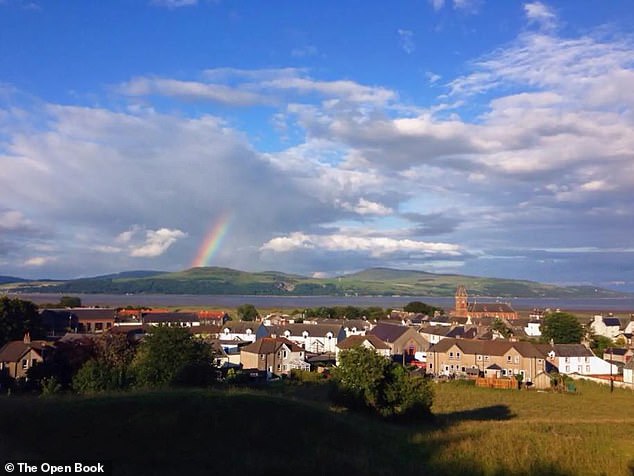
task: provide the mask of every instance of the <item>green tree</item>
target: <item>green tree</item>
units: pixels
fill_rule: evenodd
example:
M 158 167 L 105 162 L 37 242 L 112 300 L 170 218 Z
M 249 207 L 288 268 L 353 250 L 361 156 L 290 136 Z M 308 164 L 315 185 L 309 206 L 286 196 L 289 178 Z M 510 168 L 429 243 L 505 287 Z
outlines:
M 19 340 L 23 339 L 25 333 L 29 332 L 32 338 L 39 338 L 44 335 L 44 331 L 41 322 L 40 316 L 37 310 L 37 306 L 33 302 L 17 299 L 11 299 L 5 296 L 0 299 L 0 348 L 7 342 L 13 340 Z
M 605 336 L 597 335 L 590 335 L 590 347 L 597 356 L 602 358 L 604 352 L 606 348 L 613 346 L 613 340 Z
M 414 301 L 409 303 L 404 307 L 404 311 L 409 312 L 415 313 L 419 313 L 433 316 L 435 311 L 442 311 L 442 309 L 434 306 L 432 306 L 420 301 Z
M 80 298 L 79 297 L 69 296 L 62 296 L 59 303 L 60 307 L 69 308 L 77 307 L 81 307 L 82 303 Z
M 377 320 L 384 319 L 386 315 L 386 311 L 383 308 L 375 306 L 373 306 L 366 308 L 363 312 L 363 313 L 368 320 Z
M 429 382 L 421 377 L 411 375 L 404 367 L 364 347 L 357 347 L 341 353 L 339 366 L 334 371 L 334 386 L 332 394 L 333 401 L 352 408 L 365 409 L 384 417 L 423 417 L 429 415 L 433 399 L 433 392 Z
M 204 386 L 210 383 L 214 379 L 213 354 L 210 346 L 204 342 L 193 337 L 187 329 L 172 327 L 155 327 L 140 345 L 132 364 L 137 385 L 143 387 L 159 387 L 173 385 L 185 385 Z
M 542 336 L 542 340 L 546 342 L 552 341 L 557 344 L 576 343 L 580 343 L 584 334 L 583 329 L 576 316 L 572 314 L 564 312 L 554 312 L 546 315 L 543 319 L 541 327 Z
M 492 329 L 497 331 L 505 337 L 510 337 L 511 333 L 511 331 L 506 325 L 503 320 L 499 318 L 495 318 L 495 319 L 492 324 Z
M 237 313 L 240 320 L 245 321 L 252 321 L 256 320 L 259 316 L 257 309 L 251 304 L 241 304 L 237 309 Z

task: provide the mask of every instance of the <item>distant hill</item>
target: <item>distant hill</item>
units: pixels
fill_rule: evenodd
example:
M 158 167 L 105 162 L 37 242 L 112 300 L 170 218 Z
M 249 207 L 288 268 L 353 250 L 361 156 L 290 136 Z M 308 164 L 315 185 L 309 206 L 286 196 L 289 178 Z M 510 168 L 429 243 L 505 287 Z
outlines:
M 140 294 L 283 295 L 296 296 L 324 295 L 343 296 L 347 295 L 453 296 L 458 285 L 465 284 L 471 296 L 514 297 L 542 297 L 563 298 L 586 297 L 617 297 L 629 295 L 614 291 L 586 286 L 564 287 L 530 281 L 432 273 L 420 271 L 374 268 L 355 273 L 329 278 L 315 278 L 273 271 L 251 273 L 228 268 L 212 267 L 198 267 L 178 272 L 144 271 L 132 271 L 102 276 L 64 281 L 39 282 L 14 281 L 15 285 L 4 284 L 1 289 L 8 290 L 13 288 L 22 292 L 85 293 Z
M 21 278 L 14 277 L 8 276 L 0 276 L 0 284 L 15 283 L 23 282 L 27 282 L 28 280 Z

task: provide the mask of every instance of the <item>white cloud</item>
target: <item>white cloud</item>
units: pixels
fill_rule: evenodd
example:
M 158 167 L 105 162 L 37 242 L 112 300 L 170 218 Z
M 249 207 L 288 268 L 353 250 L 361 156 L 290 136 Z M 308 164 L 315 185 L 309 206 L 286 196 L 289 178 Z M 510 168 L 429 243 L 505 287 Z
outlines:
M 342 208 L 347 210 L 352 211 L 361 215 L 368 215 L 385 216 L 389 215 L 393 213 L 393 209 L 382 204 L 368 200 L 364 198 L 360 198 L 356 204 L 351 204 L 346 202 L 342 203 Z
M 287 252 L 299 249 L 318 249 L 335 252 L 357 252 L 366 253 L 373 257 L 383 257 L 396 254 L 405 253 L 423 255 L 434 255 L 459 256 L 464 253 L 459 245 L 444 243 L 425 242 L 406 239 L 399 239 L 384 237 L 364 237 L 339 234 L 323 235 L 308 235 L 301 232 L 295 232 L 286 236 L 274 238 L 263 244 L 260 251 L 271 251 L 279 253 Z
M 445 0 L 429 0 L 429 2 L 432 6 L 434 10 L 438 11 L 438 10 L 442 9 L 445 3 Z
M 266 99 L 255 93 L 234 88 L 219 84 L 204 83 L 192 81 L 183 81 L 171 79 L 140 77 L 132 80 L 119 86 L 118 90 L 123 94 L 131 96 L 145 96 L 155 94 L 176 97 L 184 99 L 193 99 L 204 100 L 237 106 L 244 106 L 265 103 Z
M 426 71 L 425 74 L 425 76 L 430 84 L 433 84 L 440 80 L 443 77 L 439 75 L 430 71 Z
M 415 45 L 413 37 L 414 35 L 412 31 L 402 29 L 398 29 L 397 32 L 399 36 L 399 40 L 400 46 L 406 54 L 412 54 L 415 50 Z
M 22 212 L 15 210 L 0 210 L 0 231 L 14 231 L 30 229 L 33 223 L 25 217 Z
M 524 9 L 527 19 L 532 23 L 537 23 L 542 28 L 548 30 L 554 29 L 557 24 L 557 16 L 551 8 L 541 2 L 538 1 L 524 4 Z
M 29 267 L 40 267 L 51 263 L 56 261 L 55 257 L 36 256 L 28 259 L 24 261 L 23 265 Z
M 136 257 L 156 257 L 161 255 L 173 244 L 179 239 L 186 237 L 188 235 L 180 230 L 174 229 L 161 228 L 157 230 L 146 230 L 146 240 L 143 245 L 132 249 L 129 256 Z

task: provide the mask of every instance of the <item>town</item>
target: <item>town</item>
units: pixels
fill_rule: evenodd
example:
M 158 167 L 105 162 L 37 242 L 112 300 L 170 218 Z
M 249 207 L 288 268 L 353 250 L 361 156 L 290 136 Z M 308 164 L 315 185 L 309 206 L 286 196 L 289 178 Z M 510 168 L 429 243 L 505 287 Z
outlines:
M 45 339 L 33 339 L 28 331 L 22 339 L 6 342 L 0 350 L 0 368 L 4 377 L 4 392 L 15 386 L 25 386 L 34 367 L 53 359 L 57 348 L 69 344 L 90 348 L 104 334 L 124 336 L 128 342 L 136 344 L 158 327 L 183 328 L 193 337 L 209 344 L 213 350 L 212 362 L 220 377 L 242 375 L 245 379 L 256 381 L 288 377 L 295 370 L 328 374 L 337 364 L 341 353 L 356 347 L 363 347 L 429 377 L 441 379 L 474 379 L 478 385 L 506 388 L 550 389 L 553 383 L 552 374 L 564 375 L 574 379 L 583 378 L 613 386 L 632 388 L 634 314 L 623 318 L 597 315 L 587 322 L 571 327 L 578 332 L 569 339 L 552 336 L 545 340 L 542 331 L 549 312 L 533 311 L 523 318 L 508 303 L 471 302 L 463 285 L 456 290 L 455 307 L 447 312 L 416 302 L 402 310 L 390 310 L 378 320 L 359 315 L 352 318 L 311 317 L 305 312 L 295 314 L 273 313 L 260 317 L 253 306 L 242 306 L 250 312 L 233 321 L 227 311 L 202 310 L 195 312 L 180 312 L 163 309 L 129 309 L 76 307 L 39 310 Z M 352 314 L 360 314 L 360 310 L 352 308 Z M 553 313 L 552 321 L 561 313 Z

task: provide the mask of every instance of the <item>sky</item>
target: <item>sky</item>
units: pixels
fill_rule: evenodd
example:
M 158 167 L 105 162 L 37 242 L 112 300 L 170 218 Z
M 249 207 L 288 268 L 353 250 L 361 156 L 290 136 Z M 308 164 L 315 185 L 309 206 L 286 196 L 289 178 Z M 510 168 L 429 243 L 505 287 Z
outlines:
M 197 266 L 223 266 L 250 271 L 275 270 L 314 276 L 332 276 L 377 266 L 531 280 L 562 284 L 590 284 L 634 291 L 634 10 L 629 0 L 528 1 L 454 0 L 352 1 L 126 0 L 68 2 L 27 0 L 0 0 L 0 274 L 30 278 L 74 278 L 141 269 L 175 271 Z

